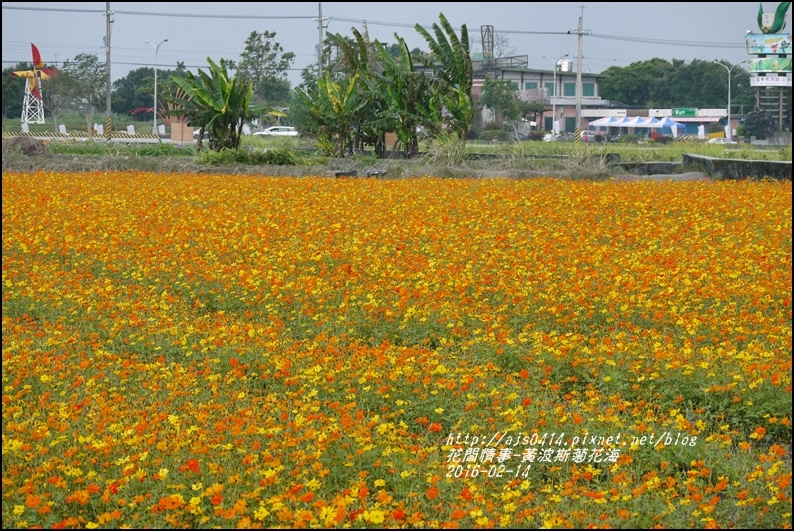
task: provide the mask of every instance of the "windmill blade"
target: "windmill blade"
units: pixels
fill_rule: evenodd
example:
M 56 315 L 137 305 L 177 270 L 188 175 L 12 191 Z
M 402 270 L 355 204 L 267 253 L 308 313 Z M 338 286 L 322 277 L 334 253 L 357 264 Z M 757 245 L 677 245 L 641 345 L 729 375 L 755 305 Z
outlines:
M 32 78 L 36 76 L 35 71 L 14 71 L 9 74 L 13 77 L 28 78 Z
M 39 71 L 39 77 L 43 80 L 47 80 L 57 75 L 59 71 L 55 68 L 46 68 Z
M 43 69 L 46 65 L 42 61 L 40 53 L 37 47 L 32 43 L 31 43 L 33 63 L 36 69 Z

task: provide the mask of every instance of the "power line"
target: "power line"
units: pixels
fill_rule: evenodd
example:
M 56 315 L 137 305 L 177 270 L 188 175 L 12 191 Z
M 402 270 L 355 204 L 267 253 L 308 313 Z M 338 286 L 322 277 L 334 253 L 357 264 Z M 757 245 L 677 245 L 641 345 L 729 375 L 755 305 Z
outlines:
M 130 66 L 135 66 L 143 68 L 151 68 L 155 65 L 147 63 L 135 62 L 112 61 L 111 65 Z M 176 69 L 178 65 L 170 65 L 163 63 L 158 63 L 157 68 L 161 70 Z M 190 69 L 194 68 L 197 69 L 207 69 L 207 64 L 199 65 L 189 65 L 185 64 L 183 68 Z M 3 64 L 15 65 L 25 63 L 31 63 L 31 61 L 2 61 Z M 292 67 L 285 69 L 291 71 L 301 71 L 302 68 Z M 48 64 L 57 65 L 56 61 Z
M 170 17 L 191 18 L 210 18 L 233 19 L 312 19 L 317 17 L 309 16 L 283 16 L 261 15 L 242 15 L 220 14 L 177 13 L 119 10 L 112 10 L 113 14 L 120 14 L 144 16 Z M 34 11 L 55 12 L 93 13 L 106 14 L 106 10 L 65 8 L 58 8 L 23 6 L 9 6 L 3 5 L 2 9 Z
M 36 7 L 30 6 L 10 6 L 3 4 L 2 7 L 3 10 L 18 10 L 33 11 L 56 12 L 64 12 L 87 13 L 94 13 L 103 14 L 107 12 L 105 10 L 87 9 L 65 8 Z
M 687 41 L 668 39 L 601 34 L 590 32 L 587 36 L 602 40 L 653 45 L 659 45 L 709 49 L 715 48 L 736 50 L 745 48 L 745 43 L 724 43 L 697 41 Z M 149 17 L 163 17 L 213 19 L 249 19 L 262 20 L 273 19 L 316 20 L 316 15 L 303 16 L 297 15 L 256 15 L 185 13 L 121 10 L 114 10 L 112 14 Z M 49 12 L 106 14 L 105 9 L 85 9 L 62 7 L 41 7 L 22 5 L 10 5 L 3 3 L 2 10 L 9 10 Z M 327 21 L 345 22 L 361 25 L 414 29 L 417 24 L 327 16 Z M 570 35 L 570 31 L 498 30 L 494 32 L 509 35 L 527 35 L 550 36 Z M 112 65 L 127 66 L 146 66 L 145 62 L 124 62 L 112 61 Z M 14 49 L 18 44 L 4 41 L 3 46 L 6 51 Z M 61 50 L 77 48 L 72 44 L 67 44 L 62 46 L 58 45 Z M 4 65 L 9 64 L 14 65 L 27 61 L 23 59 L 22 61 L 3 61 Z M 206 67 L 206 65 L 197 66 L 185 65 L 185 68 L 193 69 Z M 289 71 L 302 71 L 303 68 L 291 67 Z M 94 48 L 94 46 L 82 46 L 81 49 Z M 20 53 L 25 55 L 20 42 Z M 419 25 L 430 29 L 432 25 Z M 96 46 L 100 51 L 104 47 Z M 304 55 L 309 54 L 297 54 L 296 57 Z M 192 49 L 189 53 L 196 52 Z
M 117 61 L 111 61 L 111 65 L 116 66 L 130 66 L 144 68 L 152 68 L 156 65 L 152 63 L 137 61 L 133 62 Z M 2 60 L 3 65 L 15 66 L 21 64 L 31 64 L 31 59 L 25 60 Z M 208 69 L 207 63 L 194 65 L 188 64 L 181 65 L 186 69 Z M 170 65 L 161 61 L 156 67 L 161 70 L 177 69 L 177 64 Z M 58 67 L 65 61 L 46 61 L 47 65 L 50 66 Z M 304 68 L 294 67 L 289 67 L 284 70 L 289 71 L 300 72 Z
M 605 40 L 687 47 L 734 48 L 738 49 L 746 47 L 745 43 L 722 43 L 714 42 L 673 40 L 641 37 L 636 37 L 591 33 L 587 36 Z M 113 14 L 121 14 L 143 16 L 193 18 L 240 19 L 259 19 L 316 20 L 316 15 L 307 16 L 287 15 L 282 16 L 264 15 L 205 14 L 197 13 L 166 13 L 147 11 L 114 10 Z M 91 9 L 59 8 L 24 6 L 9 6 L 4 4 L 1 9 L 16 10 L 57 12 L 92 13 L 104 14 L 105 10 Z M 414 28 L 415 24 L 389 22 L 329 16 L 327 20 L 388 27 Z M 524 35 L 567 35 L 569 31 L 497 30 L 493 33 Z M 422 26 L 428 28 L 431 26 Z
M 629 37 L 610 35 L 606 35 L 593 33 L 589 36 L 601 39 L 608 40 L 643 43 L 648 44 L 656 44 L 672 46 L 694 47 L 729 48 L 734 48 L 738 49 L 746 47 L 746 43 L 712 43 L 700 41 L 687 41 L 677 40 L 655 39 L 640 37 Z

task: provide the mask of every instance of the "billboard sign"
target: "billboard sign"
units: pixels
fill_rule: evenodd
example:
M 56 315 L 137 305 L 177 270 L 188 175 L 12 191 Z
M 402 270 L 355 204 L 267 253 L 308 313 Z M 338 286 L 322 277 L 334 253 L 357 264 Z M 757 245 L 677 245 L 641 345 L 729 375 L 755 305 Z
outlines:
M 770 72 L 774 73 L 781 72 L 792 72 L 792 62 L 791 58 L 770 57 L 772 58 L 767 58 L 751 59 L 748 63 L 748 70 L 751 72 Z
M 765 75 L 753 74 L 750 78 L 750 86 L 755 87 L 792 87 L 792 79 L 791 74 L 773 74 Z
M 746 35 L 747 53 L 753 55 L 777 55 L 775 54 L 785 55 L 791 53 L 791 34 L 772 34 L 750 33 Z

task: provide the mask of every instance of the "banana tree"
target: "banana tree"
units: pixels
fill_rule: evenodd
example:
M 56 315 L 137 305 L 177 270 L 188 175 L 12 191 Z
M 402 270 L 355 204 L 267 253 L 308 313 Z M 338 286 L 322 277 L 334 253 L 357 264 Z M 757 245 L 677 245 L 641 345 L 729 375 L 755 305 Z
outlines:
M 332 78 L 329 72 L 325 77 L 318 80 L 317 90 L 310 93 L 296 87 L 295 92 L 300 104 L 304 106 L 321 136 L 335 144 L 337 154 L 340 158 L 344 157 L 346 150 L 350 143 L 353 128 L 360 112 L 367 104 L 367 100 L 360 97 L 359 78 L 357 73 L 347 79 L 336 82 Z
M 223 149 L 239 149 L 243 126 L 246 120 L 263 113 L 263 109 L 253 109 L 249 107 L 252 96 L 252 84 L 229 76 L 225 61 L 218 65 L 208 58 L 209 73 L 199 70 L 197 76 L 188 71 L 184 78 L 171 75 L 171 79 L 184 91 L 183 97 L 175 96 L 168 101 L 175 107 L 168 113 L 175 116 L 187 118 L 189 124 L 200 129 L 199 138 L 206 131 L 210 132 L 209 147 L 217 152 Z
M 358 74 L 358 97 L 369 100 L 367 104 L 362 107 L 353 121 L 351 147 L 355 149 L 363 149 L 364 145 L 374 145 L 379 152 L 385 140 L 385 131 L 372 128 L 372 122 L 384 106 L 380 93 L 371 89 L 376 81 L 377 74 L 382 70 L 382 66 L 378 63 L 376 44 L 370 41 L 368 31 L 361 32 L 352 27 L 353 39 L 347 38 L 339 34 L 328 34 L 328 40 L 339 49 L 339 59 L 334 68 L 336 72 L 343 71 L 349 76 Z
M 412 157 L 418 153 L 418 140 L 417 131 L 420 126 L 429 126 L 434 130 L 440 124 L 442 116 L 439 110 L 438 99 L 434 97 L 432 78 L 424 73 L 416 71 L 407 45 L 403 39 L 395 34 L 400 51 L 399 60 L 395 60 L 381 43 L 376 41 L 377 56 L 383 72 L 377 73 L 373 92 L 379 95 L 384 104 L 383 110 L 379 112 L 378 118 L 370 124 L 380 130 L 394 131 L 406 157 Z
M 450 122 L 450 126 L 460 139 L 465 141 L 466 134 L 472 127 L 474 120 L 474 107 L 472 95 L 473 73 L 467 28 L 465 24 L 461 27 L 460 39 L 443 14 L 439 14 L 440 24 L 434 23 L 432 27 L 435 37 L 419 24 L 414 27 L 425 39 L 431 51 L 432 63 L 427 64 L 436 71 L 438 96 L 441 100 Z

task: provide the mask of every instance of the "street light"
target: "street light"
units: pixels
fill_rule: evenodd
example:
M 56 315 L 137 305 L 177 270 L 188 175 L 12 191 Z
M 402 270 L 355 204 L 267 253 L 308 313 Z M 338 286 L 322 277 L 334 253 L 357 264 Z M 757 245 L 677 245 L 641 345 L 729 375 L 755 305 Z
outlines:
M 748 60 L 744 60 L 730 67 L 727 66 L 721 62 L 715 61 L 714 62 L 725 68 L 728 73 L 728 79 L 727 114 L 727 124 L 728 132 L 727 136 L 729 140 L 732 140 L 731 113 L 731 73 L 734 68 L 739 65 L 746 62 Z
M 556 88 L 557 90 L 556 78 L 557 68 L 559 61 L 570 55 L 566 53 L 566 54 L 560 57 L 554 61 L 553 80 L 553 90 L 552 105 L 553 109 L 552 112 L 553 114 L 552 131 L 554 134 L 558 134 L 560 132 L 554 130 L 554 125 L 557 121 L 556 110 Z M 551 59 L 544 55 L 544 58 Z
M 154 114 L 153 123 L 153 129 L 152 133 L 155 135 L 159 134 L 157 126 L 157 77 L 158 63 L 157 56 L 159 48 L 162 44 L 168 41 L 168 39 L 165 39 L 155 46 L 151 41 L 147 40 L 145 41 L 154 47 L 155 53 L 154 82 L 154 99 L 153 116 Z

